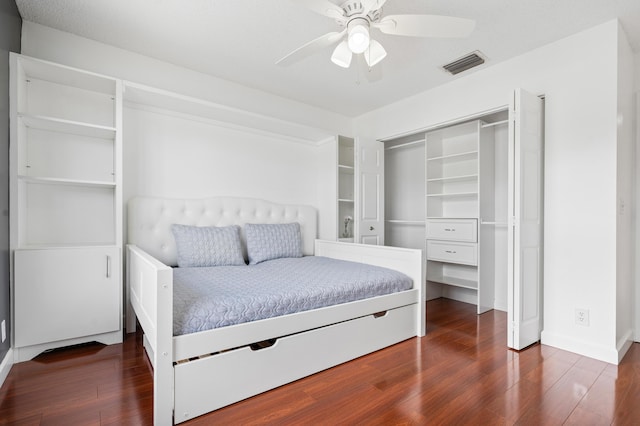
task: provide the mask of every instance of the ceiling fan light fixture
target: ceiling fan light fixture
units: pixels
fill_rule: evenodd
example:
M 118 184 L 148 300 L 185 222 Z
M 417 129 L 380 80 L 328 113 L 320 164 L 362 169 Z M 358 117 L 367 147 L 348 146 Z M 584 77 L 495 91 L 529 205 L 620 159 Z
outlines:
M 351 63 L 352 57 L 352 53 L 348 45 L 347 41 L 343 41 L 335 48 L 333 53 L 331 57 L 331 61 L 335 64 L 341 67 L 345 68 L 349 68 Z
M 370 43 L 369 26 L 369 22 L 363 18 L 357 18 L 350 21 L 348 25 L 348 45 L 351 51 L 356 54 L 363 53 L 368 48 Z
M 386 57 L 387 53 L 381 44 L 375 40 L 371 40 L 368 50 L 364 52 L 364 57 L 367 64 L 370 68 L 376 65 Z

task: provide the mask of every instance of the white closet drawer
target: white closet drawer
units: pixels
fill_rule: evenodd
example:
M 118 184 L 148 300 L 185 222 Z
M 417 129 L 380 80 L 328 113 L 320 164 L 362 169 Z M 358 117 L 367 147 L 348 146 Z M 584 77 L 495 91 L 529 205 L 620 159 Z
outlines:
M 427 219 L 427 239 L 434 239 L 452 241 L 477 242 L 477 219 Z
M 431 260 L 470 265 L 477 265 L 477 243 L 464 243 L 427 240 L 427 259 Z

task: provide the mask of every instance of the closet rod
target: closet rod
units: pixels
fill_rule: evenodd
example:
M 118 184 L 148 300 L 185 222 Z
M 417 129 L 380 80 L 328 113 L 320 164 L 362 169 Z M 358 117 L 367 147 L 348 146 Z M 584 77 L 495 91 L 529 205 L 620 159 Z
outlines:
M 426 141 L 422 140 L 418 140 L 418 141 L 409 142 L 401 144 L 388 147 L 385 148 L 385 150 L 390 150 L 405 147 L 413 145 L 422 143 L 422 144 Z
M 507 124 L 508 122 L 508 120 L 501 120 L 503 121 L 499 121 L 490 123 L 486 123 L 481 126 L 483 128 L 491 127 L 496 126 L 503 124 Z

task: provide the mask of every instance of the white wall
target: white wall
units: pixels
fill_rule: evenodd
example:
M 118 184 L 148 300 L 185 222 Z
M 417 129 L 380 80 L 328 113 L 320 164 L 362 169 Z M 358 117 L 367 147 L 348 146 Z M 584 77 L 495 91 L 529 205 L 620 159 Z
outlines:
M 333 172 L 333 159 L 327 157 L 325 148 L 292 142 L 290 137 L 262 133 L 240 126 L 222 126 L 213 122 L 193 121 L 173 115 L 160 115 L 128 106 L 125 110 L 125 200 L 135 194 L 180 197 L 224 195 L 259 197 L 276 202 L 310 204 L 319 209 L 320 237 L 336 235 L 328 231 L 334 222 L 335 210 L 324 203 L 320 189 L 325 187 L 324 177 Z M 201 99 L 310 128 L 314 134 L 352 134 L 351 120 L 347 117 L 233 83 L 121 49 L 26 21 L 23 26 L 23 54 L 96 72 Z
M 379 138 L 387 138 L 507 105 L 513 89 L 518 87 L 546 97 L 545 150 L 545 224 L 544 323 L 543 342 L 592 357 L 616 363 L 618 356 L 615 343 L 616 317 L 616 195 L 617 171 L 616 140 L 618 22 L 611 21 L 604 24 L 459 79 L 359 117 L 355 121 L 355 134 Z M 591 316 L 589 327 L 575 325 L 574 318 L 575 308 L 589 308 Z
M 616 331 L 615 343 L 620 354 L 624 354 L 633 341 L 634 285 L 634 264 L 633 213 L 634 156 L 635 134 L 635 89 L 634 56 L 625 33 L 620 26 L 618 32 L 619 41 L 618 48 L 618 82 L 617 122 L 618 128 L 617 141 L 618 173 L 617 196 L 618 205 L 617 250 L 617 274 Z
M 127 107 L 124 114 L 124 171 L 125 201 L 131 196 L 136 194 L 180 198 L 195 198 L 216 195 L 260 198 L 285 203 L 316 204 L 316 177 L 318 173 L 315 155 L 317 147 L 298 143 L 294 143 L 240 130 L 231 129 L 192 119 Z
M 268 115 L 284 120 L 325 130 L 330 134 L 351 134 L 351 120 L 347 117 L 315 107 L 244 86 L 135 53 L 30 22 L 25 21 L 22 30 L 22 54 L 59 63 L 195 97 L 256 113 Z

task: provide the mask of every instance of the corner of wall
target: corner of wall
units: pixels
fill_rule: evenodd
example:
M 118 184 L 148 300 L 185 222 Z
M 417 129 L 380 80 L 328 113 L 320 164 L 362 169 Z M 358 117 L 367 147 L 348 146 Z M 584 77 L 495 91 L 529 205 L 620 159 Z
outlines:
M 3 385 L 10 371 L 13 364 L 13 350 L 10 348 L 5 355 L 4 359 L 0 363 L 0 388 Z

